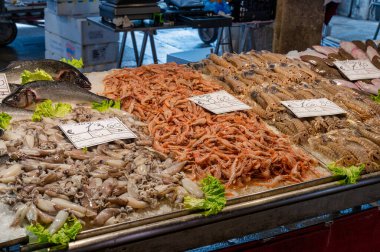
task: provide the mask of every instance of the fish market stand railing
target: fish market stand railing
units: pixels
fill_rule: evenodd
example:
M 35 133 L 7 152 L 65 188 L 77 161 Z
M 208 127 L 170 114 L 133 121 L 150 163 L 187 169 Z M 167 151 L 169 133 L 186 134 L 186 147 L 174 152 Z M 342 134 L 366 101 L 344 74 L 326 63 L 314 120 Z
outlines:
M 227 207 L 216 216 L 204 217 L 199 214 L 191 214 L 187 211 L 182 211 L 137 221 L 88 230 L 81 233 L 76 241 L 70 243 L 68 248 L 56 247 L 50 247 L 50 251 L 66 249 L 73 251 L 99 251 L 114 248 L 118 251 L 141 251 L 141 249 L 159 251 L 180 251 L 218 242 L 296 222 L 324 214 L 331 213 L 363 204 L 380 200 L 380 172 L 364 175 L 357 184 L 349 185 L 341 185 L 336 177 L 329 177 L 313 181 L 237 198 L 229 201 Z M 30 251 L 42 248 L 30 245 L 22 245 L 20 251 Z

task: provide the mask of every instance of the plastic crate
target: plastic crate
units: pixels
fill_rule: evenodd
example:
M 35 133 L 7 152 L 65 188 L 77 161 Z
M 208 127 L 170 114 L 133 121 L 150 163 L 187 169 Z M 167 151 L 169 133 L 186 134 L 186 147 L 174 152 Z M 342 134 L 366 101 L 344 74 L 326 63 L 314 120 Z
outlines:
M 261 20 L 260 21 L 268 20 L 272 20 L 275 18 L 276 6 L 276 0 L 234 0 L 231 2 L 232 8 L 232 15 L 234 18 L 234 22 L 245 22 Z

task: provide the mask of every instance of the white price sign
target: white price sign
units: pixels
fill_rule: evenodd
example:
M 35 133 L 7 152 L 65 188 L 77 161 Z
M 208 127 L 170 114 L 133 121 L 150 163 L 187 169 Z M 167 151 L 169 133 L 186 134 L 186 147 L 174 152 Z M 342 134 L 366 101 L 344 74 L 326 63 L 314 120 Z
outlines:
M 345 61 L 335 61 L 334 63 L 341 72 L 351 81 L 363 79 L 369 79 L 380 78 L 380 70 L 373 65 L 369 60 L 347 60 Z
M 10 90 L 8 82 L 5 74 L 1 73 L 0 74 L 0 102 L 7 96 L 10 94 Z
M 104 143 L 109 142 L 120 139 L 129 139 L 137 137 L 130 129 L 121 122 L 117 117 L 112 118 L 90 122 L 77 123 L 61 125 L 59 126 L 64 133 L 77 149 L 98 145 Z
M 281 103 L 295 114 L 299 118 L 309 117 L 322 116 L 341 114 L 347 113 L 343 109 L 331 101 L 325 98 L 319 99 L 296 100 L 282 101 Z
M 250 107 L 225 91 L 219 91 L 217 92 L 211 93 L 198 96 L 193 96 L 188 99 L 192 101 L 202 107 L 216 114 L 220 114 L 229 112 L 242 110 L 246 110 L 250 109 Z

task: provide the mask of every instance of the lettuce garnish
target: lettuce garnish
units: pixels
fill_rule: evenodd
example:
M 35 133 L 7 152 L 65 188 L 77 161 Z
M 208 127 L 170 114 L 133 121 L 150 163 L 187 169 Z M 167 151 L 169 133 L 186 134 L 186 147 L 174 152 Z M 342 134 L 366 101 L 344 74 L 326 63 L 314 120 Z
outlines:
M 185 208 L 189 209 L 204 210 L 203 215 L 207 216 L 219 213 L 224 207 L 226 203 L 225 190 L 224 186 L 219 180 L 209 174 L 208 176 L 200 181 L 201 189 L 204 193 L 204 198 L 202 199 L 197 198 L 190 196 L 185 196 L 184 201 Z
M 95 102 L 92 103 L 92 108 L 97 110 L 101 112 L 104 112 L 110 109 L 111 108 L 117 109 L 121 109 L 121 105 L 120 101 L 108 100 L 103 100 L 101 103 Z
M 379 103 L 380 103 L 380 88 L 378 91 L 378 95 L 371 95 L 371 99 L 376 102 Z
M 11 118 L 13 117 L 8 114 L 4 112 L 1 112 L 0 115 L 0 128 L 3 129 L 7 129 L 9 127 L 11 119 L 13 119 Z
M 84 68 L 82 67 L 84 66 L 82 58 L 78 59 L 80 60 L 73 58 L 69 59 L 63 58 L 61 59 L 60 60 L 60 61 L 66 63 L 75 67 L 78 69 Z
M 336 163 L 331 163 L 327 165 L 328 169 L 335 175 L 344 176 L 344 179 L 340 182 L 343 184 L 355 184 L 360 177 L 361 172 L 362 172 L 366 165 L 362 164 L 358 166 L 353 166 L 345 167 L 337 166 Z
M 38 223 L 27 226 L 26 229 L 36 237 L 36 243 L 52 243 L 56 244 L 67 245 L 70 241 L 75 240 L 78 233 L 82 230 L 82 226 L 80 222 L 74 217 L 67 219 L 63 226 L 54 234 L 50 234 L 47 227 L 45 227 Z
M 37 69 L 33 72 L 26 70 L 24 70 L 21 75 L 21 84 L 23 85 L 30 82 L 34 81 L 45 80 L 49 80 L 49 81 L 53 80 L 52 76 L 45 71 L 41 69 Z
M 33 121 L 41 121 L 43 116 L 44 117 L 48 117 L 52 118 L 63 117 L 65 116 L 72 111 L 72 106 L 69 104 L 64 103 L 60 103 L 60 102 L 53 105 L 52 101 L 51 100 L 47 100 L 37 105 L 33 115 L 32 118 Z

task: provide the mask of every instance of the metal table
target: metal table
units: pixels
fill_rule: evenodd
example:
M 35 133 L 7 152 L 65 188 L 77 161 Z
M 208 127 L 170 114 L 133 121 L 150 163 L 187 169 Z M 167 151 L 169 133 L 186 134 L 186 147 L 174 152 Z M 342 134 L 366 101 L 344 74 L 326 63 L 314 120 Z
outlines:
M 184 24 L 178 23 L 172 26 L 141 26 L 124 28 L 120 27 L 116 27 L 108 22 L 103 21 L 101 17 L 88 17 L 87 19 L 95 24 L 107 29 L 109 29 L 115 32 L 122 32 L 123 34 L 121 45 L 120 53 L 117 67 L 121 68 L 123 58 L 126 44 L 127 34 L 129 31 L 131 34 L 132 42 L 133 46 L 134 54 L 137 66 L 141 66 L 144 58 L 148 37 L 150 41 L 153 59 L 155 64 L 158 64 L 157 54 L 154 39 L 154 33 L 158 30 L 168 29 L 187 28 L 192 28 L 189 26 Z M 136 41 L 135 32 L 140 31 L 144 33 L 144 34 L 139 54 Z M 222 35 L 225 27 L 220 29 L 217 43 L 216 48 L 218 52 L 221 43 Z M 227 44 L 231 44 L 229 49 L 232 50 L 231 35 L 230 31 L 226 35 L 230 38 Z

